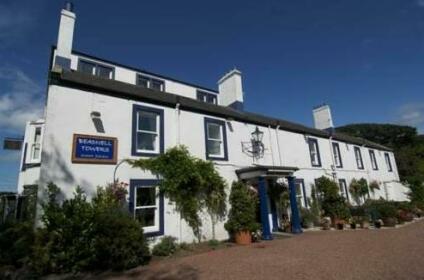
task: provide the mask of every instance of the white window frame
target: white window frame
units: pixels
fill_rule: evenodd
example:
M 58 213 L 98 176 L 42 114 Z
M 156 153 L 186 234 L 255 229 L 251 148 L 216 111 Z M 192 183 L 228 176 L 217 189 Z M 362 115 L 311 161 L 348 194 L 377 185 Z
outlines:
M 305 203 L 305 195 L 303 189 L 304 191 L 304 181 L 302 180 L 297 180 L 295 181 L 296 195 L 296 200 L 300 199 L 300 205 L 297 206 L 299 207 L 308 208 L 307 204 L 306 206 Z M 300 192 L 298 194 L 297 190 L 297 186 L 299 185 Z
M 207 134 L 207 144 L 211 141 L 219 142 L 220 143 L 219 148 L 220 146 L 220 154 L 211 154 L 209 150 L 208 151 L 208 156 L 212 158 L 222 158 L 225 156 L 224 145 L 224 138 L 223 125 L 211 122 L 207 122 L 206 126 L 207 126 L 206 132 Z M 209 126 L 211 125 L 218 126 L 219 128 L 221 138 L 220 139 L 214 138 L 210 138 L 209 135 Z
M 343 164 L 342 165 L 341 155 L 340 146 L 337 142 L 333 142 L 332 145 L 333 154 L 335 166 L 337 168 L 342 168 Z
M 42 145 L 43 131 L 43 126 L 38 125 L 33 127 L 32 133 L 31 137 L 32 137 L 30 149 L 30 156 L 29 154 L 30 159 L 29 162 L 32 163 L 39 163 L 41 160 Z M 40 132 L 39 141 L 37 142 L 35 141 L 36 133 L 39 128 Z M 34 155 L 35 149 L 37 149 L 38 147 L 38 158 L 35 158 Z
M 372 169 L 374 170 L 378 170 L 378 166 L 376 157 L 375 152 L 374 150 L 369 150 L 371 165 Z
M 141 185 L 139 186 L 135 186 L 134 191 L 134 202 L 133 200 L 134 206 L 133 215 L 135 219 L 137 219 L 136 215 L 136 211 L 139 209 L 155 209 L 154 225 L 152 226 L 143 226 L 144 233 L 147 233 L 159 231 L 160 227 L 160 216 L 159 218 L 160 212 L 159 194 L 159 190 L 158 186 L 154 185 L 148 186 L 150 185 Z M 155 205 L 143 206 L 137 206 L 137 190 L 142 188 L 155 188 Z
M 160 131 L 160 124 L 161 120 L 160 118 L 160 114 L 154 112 L 139 110 L 136 115 L 137 118 L 136 123 L 136 141 L 135 146 L 136 144 L 136 151 L 139 153 L 157 153 L 157 155 L 160 151 L 160 136 L 161 138 Z M 139 126 L 140 114 L 144 114 L 154 114 L 156 117 L 156 132 L 144 130 L 139 129 Z M 139 133 L 149 134 L 152 135 L 156 135 L 155 140 L 155 149 L 153 150 L 143 149 L 139 149 L 138 146 Z
M 357 168 L 362 170 L 363 168 L 364 170 L 363 158 L 362 160 L 362 155 L 360 147 L 355 146 L 354 148 L 354 152 L 357 166 Z
M 320 157 L 319 149 L 318 144 L 318 139 L 313 138 L 309 138 L 308 141 L 308 147 L 310 155 L 312 167 L 321 167 L 322 165 Z

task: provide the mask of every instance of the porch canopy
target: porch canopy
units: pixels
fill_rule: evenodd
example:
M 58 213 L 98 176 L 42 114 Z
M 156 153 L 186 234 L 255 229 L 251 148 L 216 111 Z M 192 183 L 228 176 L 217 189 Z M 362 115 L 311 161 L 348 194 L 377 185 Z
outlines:
M 269 209 L 274 207 L 271 201 L 271 207 L 267 206 L 270 202 L 267 190 L 267 184 L 270 179 L 287 178 L 290 195 L 290 204 L 292 216 L 292 233 L 300 233 L 302 232 L 300 224 L 300 220 L 296 197 L 295 177 L 293 175 L 298 169 L 297 167 L 277 166 L 256 165 L 250 167 L 242 168 L 235 171 L 239 179 L 249 181 L 253 181 L 258 184 L 258 190 L 260 206 L 260 212 L 262 228 L 262 239 L 267 240 L 271 240 L 272 238 L 269 219 Z M 277 217 L 275 212 L 274 214 L 273 223 L 273 228 L 275 228 L 277 223 L 276 221 Z
M 256 165 L 254 166 L 248 167 L 236 170 L 236 173 L 239 178 L 240 179 L 245 180 L 254 179 L 260 177 L 285 177 L 292 176 L 295 171 L 300 170 L 296 167 L 278 166 Z

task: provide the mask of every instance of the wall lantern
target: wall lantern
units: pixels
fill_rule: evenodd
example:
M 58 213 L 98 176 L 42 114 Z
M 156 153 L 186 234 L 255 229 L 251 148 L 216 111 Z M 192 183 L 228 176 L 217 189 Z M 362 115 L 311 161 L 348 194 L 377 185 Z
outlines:
M 96 130 L 99 133 L 105 133 L 105 131 L 101 117 L 101 113 L 97 111 L 92 111 L 90 114 L 90 116 L 92 120 Z
M 262 131 L 261 132 L 257 126 L 256 127 L 255 131 L 251 133 L 252 141 L 253 142 L 258 143 L 262 143 L 262 141 L 264 133 Z
M 262 141 L 263 139 L 264 133 L 256 126 L 255 130 L 251 133 L 250 141 L 246 142 L 242 142 L 242 149 L 243 153 L 247 154 L 255 160 L 261 158 L 265 155 L 264 154 L 265 147 Z

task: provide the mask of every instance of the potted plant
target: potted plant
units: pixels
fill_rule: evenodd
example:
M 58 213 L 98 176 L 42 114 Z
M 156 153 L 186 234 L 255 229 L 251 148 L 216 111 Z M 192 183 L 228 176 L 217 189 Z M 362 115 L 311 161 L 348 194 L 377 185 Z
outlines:
M 363 229 L 369 229 L 370 224 L 369 222 L 369 218 L 366 216 L 361 216 L 363 217 L 359 217 L 360 228 L 361 227 Z
M 359 223 L 358 217 L 354 216 L 355 217 L 351 217 L 349 220 L 350 228 L 352 229 L 356 229 L 357 225 L 358 221 Z
M 258 223 L 256 223 L 256 199 L 253 194 L 249 191 L 248 187 L 242 182 L 233 182 L 231 190 L 230 199 L 229 197 L 231 208 L 229 212 L 228 220 L 225 224 L 225 228 L 228 232 L 235 240 L 236 244 L 245 245 L 252 243 L 252 232 L 255 232 L 259 227 Z
M 331 218 L 329 217 L 324 217 L 321 222 L 322 229 L 325 230 L 329 230 L 331 227 Z

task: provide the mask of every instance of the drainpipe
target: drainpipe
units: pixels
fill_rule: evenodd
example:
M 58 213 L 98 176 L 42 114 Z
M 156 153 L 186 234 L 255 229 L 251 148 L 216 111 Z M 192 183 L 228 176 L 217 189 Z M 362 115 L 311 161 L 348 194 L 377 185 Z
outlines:
M 269 138 L 270 146 L 272 161 L 273 166 L 275 166 L 274 156 L 273 152 L 272 143 L 271 130 L 271 126 L 268 126 L 268 130 Z
M 332 135 L 330 135 L 329 140 L 329 146 L 331 154 L 332 164 L 332 174 L 333 178 L 337 183 L 337 178 L 336 165 L 334 157 L 335 156 L 335 152 L 332 145 L 332 139 L 333 139 Z
M 280 125 L 277 125 L 275 131 L 276 129 L 276 135 L 277 145 L 279 160 L 279 164 L 281 167 L 282 163 L 281 154 L 280 150 L 279 137 L 278 133 L 279 131 Z
M 176 141 L 177 145 L 180 145 L 180 103 L 176 103 L 175 109 L 176 115 Z

